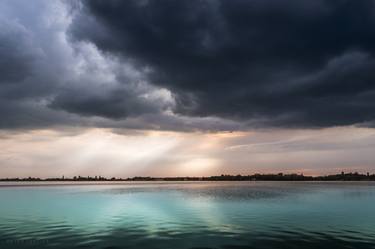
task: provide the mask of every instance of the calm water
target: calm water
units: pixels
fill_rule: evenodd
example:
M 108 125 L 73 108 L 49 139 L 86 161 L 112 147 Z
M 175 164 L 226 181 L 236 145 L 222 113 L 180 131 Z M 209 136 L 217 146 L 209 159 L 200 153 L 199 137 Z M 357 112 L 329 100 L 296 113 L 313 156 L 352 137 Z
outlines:
M 375 248 L 375 183 L 343 183 L 231 182 L 217 183 L 213 182 L 167 183 L 139 183 L 76 185 L 42 186 L 0 186 L 0 248 L 160 248 L 164 249 L 191 248 L 352 248 Z

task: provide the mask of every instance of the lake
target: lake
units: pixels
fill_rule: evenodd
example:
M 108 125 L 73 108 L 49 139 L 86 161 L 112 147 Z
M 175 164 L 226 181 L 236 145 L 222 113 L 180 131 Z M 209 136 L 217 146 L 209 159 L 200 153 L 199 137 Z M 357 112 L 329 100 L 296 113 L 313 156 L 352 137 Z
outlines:
M 375 248 L 375 183 L 371 182 L 124 182 L 79 184 L 75 183 L 4 183 L 0 184 L 0 248 L 143 248 L 175 249 L 180 248 L 299 248 Z

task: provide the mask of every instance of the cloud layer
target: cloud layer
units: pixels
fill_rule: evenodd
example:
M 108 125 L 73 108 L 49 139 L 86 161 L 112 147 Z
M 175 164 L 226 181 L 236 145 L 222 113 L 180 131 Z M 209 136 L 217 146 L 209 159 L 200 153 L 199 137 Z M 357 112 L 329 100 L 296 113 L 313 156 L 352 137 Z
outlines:
M 120 1 L 114 0 L 56 1 L 36 0 L 32 7 L 21 0 L 8 0 L 0 2 L 0 116 L 0 128 L 39 128 L 59 126 L 94 126 L 99 127 L 176 130 L 237 130 L 258 127 L 275 127 L 304 128 L 349 125 L 373 126 L 375 118 L 375 56 L 375 1 L 321 0 L 312 1 L 236 0 L 164 1 L 148 0 Z
M 303 173 L 307 175 L 334 174 L 341 172 L 374 172 L 375 129 L 344 127 L 313 130 L 288 130 L 240 132 L 190 133 L 155 131 L 147 131 L 134 134 L 115 134 L 111 130 L 101 129 L 89 129 L 83 132 L 79 129 L 77 134 L 73 131 L 64 132 L 40 130 L 23 133 L 6 134 L 4 137 L 0 131 L 0 148 L 4 148 L 0 153 L 0 177 L 26 177 L 30 176 L 49 177 L 72 177 L 76 175 L 100 175 L 108 177 L 159 176 L 203 176 L 226 174 L 276 173 L 281 172 Z

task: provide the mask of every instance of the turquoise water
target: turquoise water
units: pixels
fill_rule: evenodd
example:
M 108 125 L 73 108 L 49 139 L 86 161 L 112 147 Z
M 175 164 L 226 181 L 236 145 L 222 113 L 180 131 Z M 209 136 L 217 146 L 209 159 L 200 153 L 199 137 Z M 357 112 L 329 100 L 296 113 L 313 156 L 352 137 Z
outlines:
M 305 248 L 375 248 L 375 183 L 264 182 L 211 182 L 149 183 L 137 182 L 132 183 L 76 185 L 71 184 L 32 186 L 0 186 L 0 248 L 167 248 Z

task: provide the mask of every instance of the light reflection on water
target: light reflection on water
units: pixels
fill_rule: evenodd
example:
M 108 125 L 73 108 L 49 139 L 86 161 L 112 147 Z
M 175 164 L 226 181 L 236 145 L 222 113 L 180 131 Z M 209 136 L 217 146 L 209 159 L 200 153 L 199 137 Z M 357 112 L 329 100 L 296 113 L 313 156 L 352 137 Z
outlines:
M 61 184 L 57 185 L 0 187 L 0 248 L 155 248 L 349 248 L 375 248 L 375 183 L 262 182 L 210 182 L 148 183 L 137 182 L 131 183 L 79 185 Z

